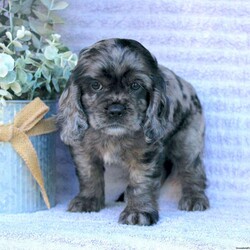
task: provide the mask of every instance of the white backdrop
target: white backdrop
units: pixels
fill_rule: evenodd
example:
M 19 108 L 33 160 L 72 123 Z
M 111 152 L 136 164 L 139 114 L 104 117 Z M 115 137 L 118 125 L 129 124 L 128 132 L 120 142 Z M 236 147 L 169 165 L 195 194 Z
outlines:
M 108 250 L 113 249 L 125 250 L 136 249 L 192 249 L 196 250 L 209 249 L 237 249 L 250 247 L 249 213 L 250 209 L 250 101 L 250 0 L 136 0 L 68 0 L 70 6 L 64 11 L 65 25 L 57 28 L 65 43 L 75 52 L 101 39 L 112 37 L 132 38 L 140 41 L 157 57 L 159 62 L 166 65 L 195 86 L 204 107 L 207 124 L 205 162 L 209 183 L 208 194 L 212 207 L 204 212 L 189 212 L 178 211 L 176 201 L 164 199 L 161 195 L 160 204 L 160 219 L 157 225 L 150 227 L 143 227 L 120 225 L 116 222 L 125 205 L 121 203 L 109 203 L 106 208 L 97 213 L 66 213 L 67 204 L 72 196 L 76 194 L 78 186 L 69 154 L 64 146 L 58 140 L 57 155 L 57 177 L 58 205 L 51 209 L 30 214 L 0 215 L 0 249 L 40 250 L 47 249 L 53 250 L 90 249 Z
M 180 0 L 173 1 L 167 0 L 158 0 L 154 1 L 146 0 L 131 1 L 127 0 L 102 0 L 98 1 L 88 0 L 71 0 L 69 7 L 62 13 L 66 24 L 57 28 L 63 40 L 72 50 L 78 53 L 81 49 L 94 43 L 99 40 L 112 37 L 129 38 L 136 39 L 149 49 L 157 58 L 160 63 L 165 65 L 190 82 L 195 86 L 205 110 L 207 128 L 206 135 L 205 163 L 209 182 L 208 194 L 212 200 L 228 199 L 235 198 L 239 201 L 249 201 L 250 195 L 250 82 L 250 2 L 243 0 L 234 1 L 226 0 L 194 0 L 190 1 Z M 64 154 L 59 155 L 59 193 L 64 189 L 68 189 L 75 185 L 69 165 Z

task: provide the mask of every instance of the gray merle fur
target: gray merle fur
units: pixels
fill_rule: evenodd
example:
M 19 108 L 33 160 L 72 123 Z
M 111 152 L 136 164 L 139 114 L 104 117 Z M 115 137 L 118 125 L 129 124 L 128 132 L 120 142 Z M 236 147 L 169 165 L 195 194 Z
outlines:
M 69 146 L 77 171 L 80 187 L 80 192 L 71 202 L 68 210 L 74 212 L 85 212 L 98 211 L 104 207 L 104 169 L 113 163 L 119 168 L 125 168 L 128 174 L 127 185 L 124 195 L 126 206 L 119 219 L 121 224 L 144 225 L 156 224 L 159 218 L 158 207 L 158 198 L 160 187 L 165 177 L 171 171 L 178 175 L 182 186 L 182 196 L 178 204 L 179 209 L 189 211 L 201 211 L 209 208 L 209 201 L 205 194 L 206 184 L 206 176 L 202 160 L 203 154 L 205 126 L 201 104 L 193 87 L 187 82 L 174 74 L 171 70 L 159 65 L 149 51 L 137 41 L 125 39 L 110 39 L 101 41 L 81 51 L 79 57 L 79 61 L 71 76 L 67 87 L 61 96 L 59 103 L 58 123 L 61 129 L 60 135 L 63 142 Z

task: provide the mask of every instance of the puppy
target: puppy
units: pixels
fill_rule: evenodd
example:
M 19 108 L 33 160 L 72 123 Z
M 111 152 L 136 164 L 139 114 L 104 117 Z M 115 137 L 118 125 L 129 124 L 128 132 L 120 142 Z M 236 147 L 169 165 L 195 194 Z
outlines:
M 187 82 L 176 75 L 171 70 L 159 65 L 150 52 L 137 41 L 125 39 L 110 39 L 101 41 L 80 52 L 78 63 L 69 80 L 67 87 L 61 96 L 59 103 L 58 122 L 61 129 L 60 135 L 63 142 L 69 146 L 76 167 L 76 171 L 80 185 L 80 193 L 70 202 L 69 211 L 74 212 L 85 212 L 98 211 L 104 207 L 104 170 L 113 164 L 118 168 L 125 169 L 127 173 L 127 186 L 125 192 L 126 207 L 120 215 L 119 222 L 123 224 L 140 225 L 151 225 L 156 223 L 159 217 L 157 200 L 161 184 L 171 163 L 172 172 L 179 176 L 182 188 L 182 196 L 179 202 L 179 209 L 189 211 L 201 211 L 209 208 L 209 201 L 205 194 L 206 180 L 202 159 L 205 127 L 201 104 L 193 87 Z

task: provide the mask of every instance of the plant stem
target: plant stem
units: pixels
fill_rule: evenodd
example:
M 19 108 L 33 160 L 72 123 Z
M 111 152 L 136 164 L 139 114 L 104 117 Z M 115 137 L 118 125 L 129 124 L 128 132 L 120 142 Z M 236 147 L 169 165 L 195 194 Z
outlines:
M 11 0 L 8 1 L 9 5 L 9 15 L 10 27 L 10 31 L 13 37 L 14 26 L 13 28 L 13 16 L 11 12 L 12 8 L 12 5 Z
M 18 18 L 21 18 L 21 13 L 18 13 Z M 22 4 L 22 0 L 19 1 L 20 7 Z
M 52 0 L 49 9 L 48 7 L 47 20 L 48 20 L 50 16 L 52 7 L 54 6 L 54 0 Z M 42 40 L 43 39 L 42 36 L 40 36 L 40 46 L 41 48 Z M 44 28 L 46 28 L 47 23 L 44 23 Z M 38 51 L 36 52 L 39 52 L 40 48 L 36 50 Z

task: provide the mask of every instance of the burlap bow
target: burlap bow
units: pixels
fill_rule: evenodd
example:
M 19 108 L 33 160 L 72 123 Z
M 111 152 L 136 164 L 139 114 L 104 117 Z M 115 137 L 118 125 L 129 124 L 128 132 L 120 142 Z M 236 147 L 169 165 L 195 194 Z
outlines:
M 36 180 L 39 186 L 45 203 L 48 208 L 50 208 L 50 203 L 44 186 L 44 182 L 37 155 L 35 150 L 28 136 L 40 135 L 50 133 L 56 131 L 56 127 L 54 118 L 42 119 L 49 109 L 39 98 L 36 98 L 23 108 L 14 118 L 14 123 L 5 125 L 0 125 L 0 141 L 5 142 L 10 142 L 15 150 L 19 154 L 26 164 L 35 180 Z

